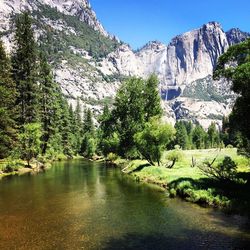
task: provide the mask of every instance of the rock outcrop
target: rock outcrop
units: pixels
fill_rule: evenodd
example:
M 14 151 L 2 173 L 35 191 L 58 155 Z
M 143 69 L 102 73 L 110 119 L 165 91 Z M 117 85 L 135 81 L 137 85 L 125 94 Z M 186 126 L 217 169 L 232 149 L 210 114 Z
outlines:
M 9 51 L 11 51 L 13 36 L 13 29 L 10 19 L 14 15 L 28 9 L 41 24 L 34 27 L 37 40 L 42 43 L 44 35 L 50 30 L 52 38 L 57 44 L 53 50 L 58 61 L 53 61 L 55 78 L 70 101 L 74 104 L 76 97 L 80 97 L 84 104 L 99 112 L 105 100 L 111 101 L 124 76 L 133 76 L 146 77 L 153 73 L 157 74 L 160 80 L 159 89 L 163 100 L 162 104 L 164 108 L 166 120 L 173 121 L 177 119 L 190 119 L 195 122 L 199 122 L 205 126 L 212 121 L 220 121 L 223 115 L 228 115 L 235 96 L 230 92 L 230 84 L 224 81 L 214 82 L 211 76 L 219 56 L 225 52 L 232 45 L 244 41 L 250 34 L 234 28 L 225 33 L 218 22 L 210 22 L 196 29 L 177 36 L 167 45 L 157 41 L 150 42 L 138 51 L 133 51 L 129 45 L 119 43 L 118 39 L 108 33 L 98 20 L 88 0 L 1 0 L 0 5 L 0 33 Z M 92 52 L 91 41 L 87 47 L 84 36 L 85 28 L 79 29 L 79 22 L 86 24 L 95 32 L 97 32 L 106 39 L 108 51 L 97 58 Z M 87 30 L 89 36 L 98 37 L 93 35 L 90 30 Z M 74 22 L 67 17 L 74 17 Z

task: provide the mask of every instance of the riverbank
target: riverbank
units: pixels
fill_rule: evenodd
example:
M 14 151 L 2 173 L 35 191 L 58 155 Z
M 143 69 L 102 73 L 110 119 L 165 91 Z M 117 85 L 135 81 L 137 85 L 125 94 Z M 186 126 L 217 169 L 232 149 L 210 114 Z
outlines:
M 32 160 L 29 167 L 27 166 L 25 161 L 21 160 L 9 160 L 5 159 L 0 161 L 0 179 L 1 179 L 8 176 L 15 175 L 21 175 L 30 173 L 35 174 L 43 171 L 51 167 L 51 161 L 41 162 L 37 160 Z
M 22 175 L 27 174 L 29 173 L 34 174 L 45 171 L 45 170 L 50 168 L 53 162 L 66 160 L 70 160 L 69 159 L 67 156 L 66 156 L 62 154 L 50 159 L 44 158 L 32 159 L 30 163 L 30 167 L 27 166 L 27 162 L 23 160 L 17 159 L 16 160 L 10 159 L 4 159 L 0 160 L 0 180 L 5 177 L 13 175 Z M 80 156 L 74 156 L 74 157 L 70 159 L 81 159 L 84 157 Z
M 226 210 L 239 212 L 248 210 L 250 206 L 250 171 L 249 162 L 245 157 L 237 155 L 236 149 L 223 149 L 221 150 L 213 149 L 207 150 L 189 150 L 183 151 L 184 156 L 182 160 L 176 163 L 172 169 L 166 168 L 164 163 L 160 166 L 150 166 L 147 161 L 138 160 L 127 162 L 122 171 L 134 177 L 136 181 L 151 183 L 155 184 L 164 188 L 167 190 L 170 197 L 181 197 L 187 201 L 199 204 L 203 206 L 207 206 L 221 208 Z M 196 166 L 192 166 L 192 161 L 195 159 L 197 165 L 205 160 L 211 160 L 217 157 L 216 161 L 219 162 L 226 156 L 230 156 L 237 164 L 237 175 L 242 180 L 238 183 L 223 183 L 208 177 Z

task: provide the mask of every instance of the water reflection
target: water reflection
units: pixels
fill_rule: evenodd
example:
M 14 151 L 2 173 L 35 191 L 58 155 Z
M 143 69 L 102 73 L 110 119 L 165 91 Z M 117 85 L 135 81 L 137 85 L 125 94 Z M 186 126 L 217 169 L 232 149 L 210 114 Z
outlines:
M 136 183 L 128 177 L 121 174 L 119 170 L 107 169 L 100 164 L 78 161 L 55 164 L 51 170 L 36 176 L 24 176 L 1 180 L 0 185 L 0 249 L 195 249 L 208 248 L 220 249 L 247 248 L 250 244 L 249 221 L 246 217 L 236 216 L 229 216 L 211 209 L 205 209 L 189 203 L 183 202 L 177 199 L 169 200 L 164 193 L 147 185 Z

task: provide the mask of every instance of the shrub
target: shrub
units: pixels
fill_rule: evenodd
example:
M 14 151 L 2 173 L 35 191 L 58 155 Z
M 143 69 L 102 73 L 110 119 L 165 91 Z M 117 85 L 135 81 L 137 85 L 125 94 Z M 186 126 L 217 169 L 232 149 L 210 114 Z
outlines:
M 175 165 L 175 163 L 182 160 L 184 156 L 184 155 L 181 149 L 177 149 L 173 150 L 169 151 L 169 152 L 166 157 L 168 161 L 172 161 L 172 163 L 166 167 L 171 168 Z
M 209 161 L 205 161 L 201 166 L 198 166 L 203 173 L 209 177 L 211 177 L 220 181 L 237 181 L 237 166 L 235 162 L 229 156 L 225 156 L 225 157 L 222 162 L 214 166 L 213 165 L 215 161 L 216 157 L 211 163 Z
M 114 132 L 111 136 L 108 137 L 103 139 L 101 143 L 102 153 L 103 151 L 104 156 L 106 156 L 111 152 L 118 152 L 119 144 L 120 144 L 120 140 L 118 134 Z
M 117 156 L 116 154 L 111 152 L 111 154 L 110 152 L 107 156 L 107 161 L 112 162 L 110 163 L 114 163 L 118 158 L 118 154 Z
M 175 197 L 176 193 L 177 194 L 181 197 L 186 199 L 188 201 L 202 205 L 207 205 L 217 207 L 228 207 L 230 204 L 230 202 L 226 197 L 214 194 L 214 190 L 212 189 L 203 190 L 205 189 L 198 189 L 198 191 L 196 185 L 192 185 L 190 181 L 181 181 L 175 188 L 171 188 L 169 192 L 170 192 L 170 197 Z
M 169 191 L 169 197 L 172 198 L 176 197 L 177 194 L 175 189 L 173 188 L 172 187 Z
M 181 196 L 182 197 L 183 197 L 187 196 L 187 190 L 191 190 L 193 187 L 190 181 L 184 181 L 180 182 L 176 187 L 176 190 L 177 194 Z
M 39 123 L 29 123 L 24 125 L 24 130 L 23 132 L 19 134 L 18 139 L 19 137 L 19 149 L 21 156 L 21 158 L 27 161 L 27 166 L 30 167 L 30 163 L 31 159 L 39 155 L 40 150 L 41 140 L 40 141 L 41 135 L 41 124 Z
M 175 133 L 175 129 L 170 125 L 168 124 L 164 124 L 156 117 L 155 117 L 145 124 L 145 128 L 142 131 L 135 134 L 134 139 L 137 147 L 143 158 L 147 160 L 151 165 L 155 165 L 154 162 L 157 162 L 159 166 L 163 151 L 165 150 L 167 146 L 173 139 Z
M 9 160 L 5 166 L 3 168 L 3 172 L 8 173 L 10 173 L 16 171 L 21 167 L 24 167 L 24 165 L 22 161 L 18 160 Z

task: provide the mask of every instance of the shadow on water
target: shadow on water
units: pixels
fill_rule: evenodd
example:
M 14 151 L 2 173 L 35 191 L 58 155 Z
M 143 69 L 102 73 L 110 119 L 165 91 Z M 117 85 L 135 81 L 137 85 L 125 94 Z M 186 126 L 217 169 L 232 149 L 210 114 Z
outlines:
M 118 239 L 114 238 L 109 240 L 103 247 L 102 249 L 111 250 L 125 249 L 130 250 L 134 249 L 141 250 L 167 250 L 176 249 L 180 250 L 205 249 L 249 249 L 250 243 L 249 239 L 244 240 L 240 237 L 233 237 L 229 236 L 216 232 L 202 232 L 194 230 L 186 231 L 186 237 L 181 236 L 179 237 L 173 237 L 162 234 L 153 234 L 147 235 L 132 233 L 127 234 Z
M 209 178 L 191 179 L 193 178 L 180 178 L 176 180 L 169 183 L 168 185 L 170 188 L 174 187 L 174 188 L 178 186 L 182 182 L 186 181 L 190 182 L 195 190 L 205 190 L 210 189 L 214 190 L 212 192 L 214 196 L 223 196 L 227 197 L 230 201 L 230 209 L 224 212 L 234 212 L 250 216 L 250 173 L 238 173 L 238 177 L 245 181 L 245 183 L 227 182 L 219 181 Z

